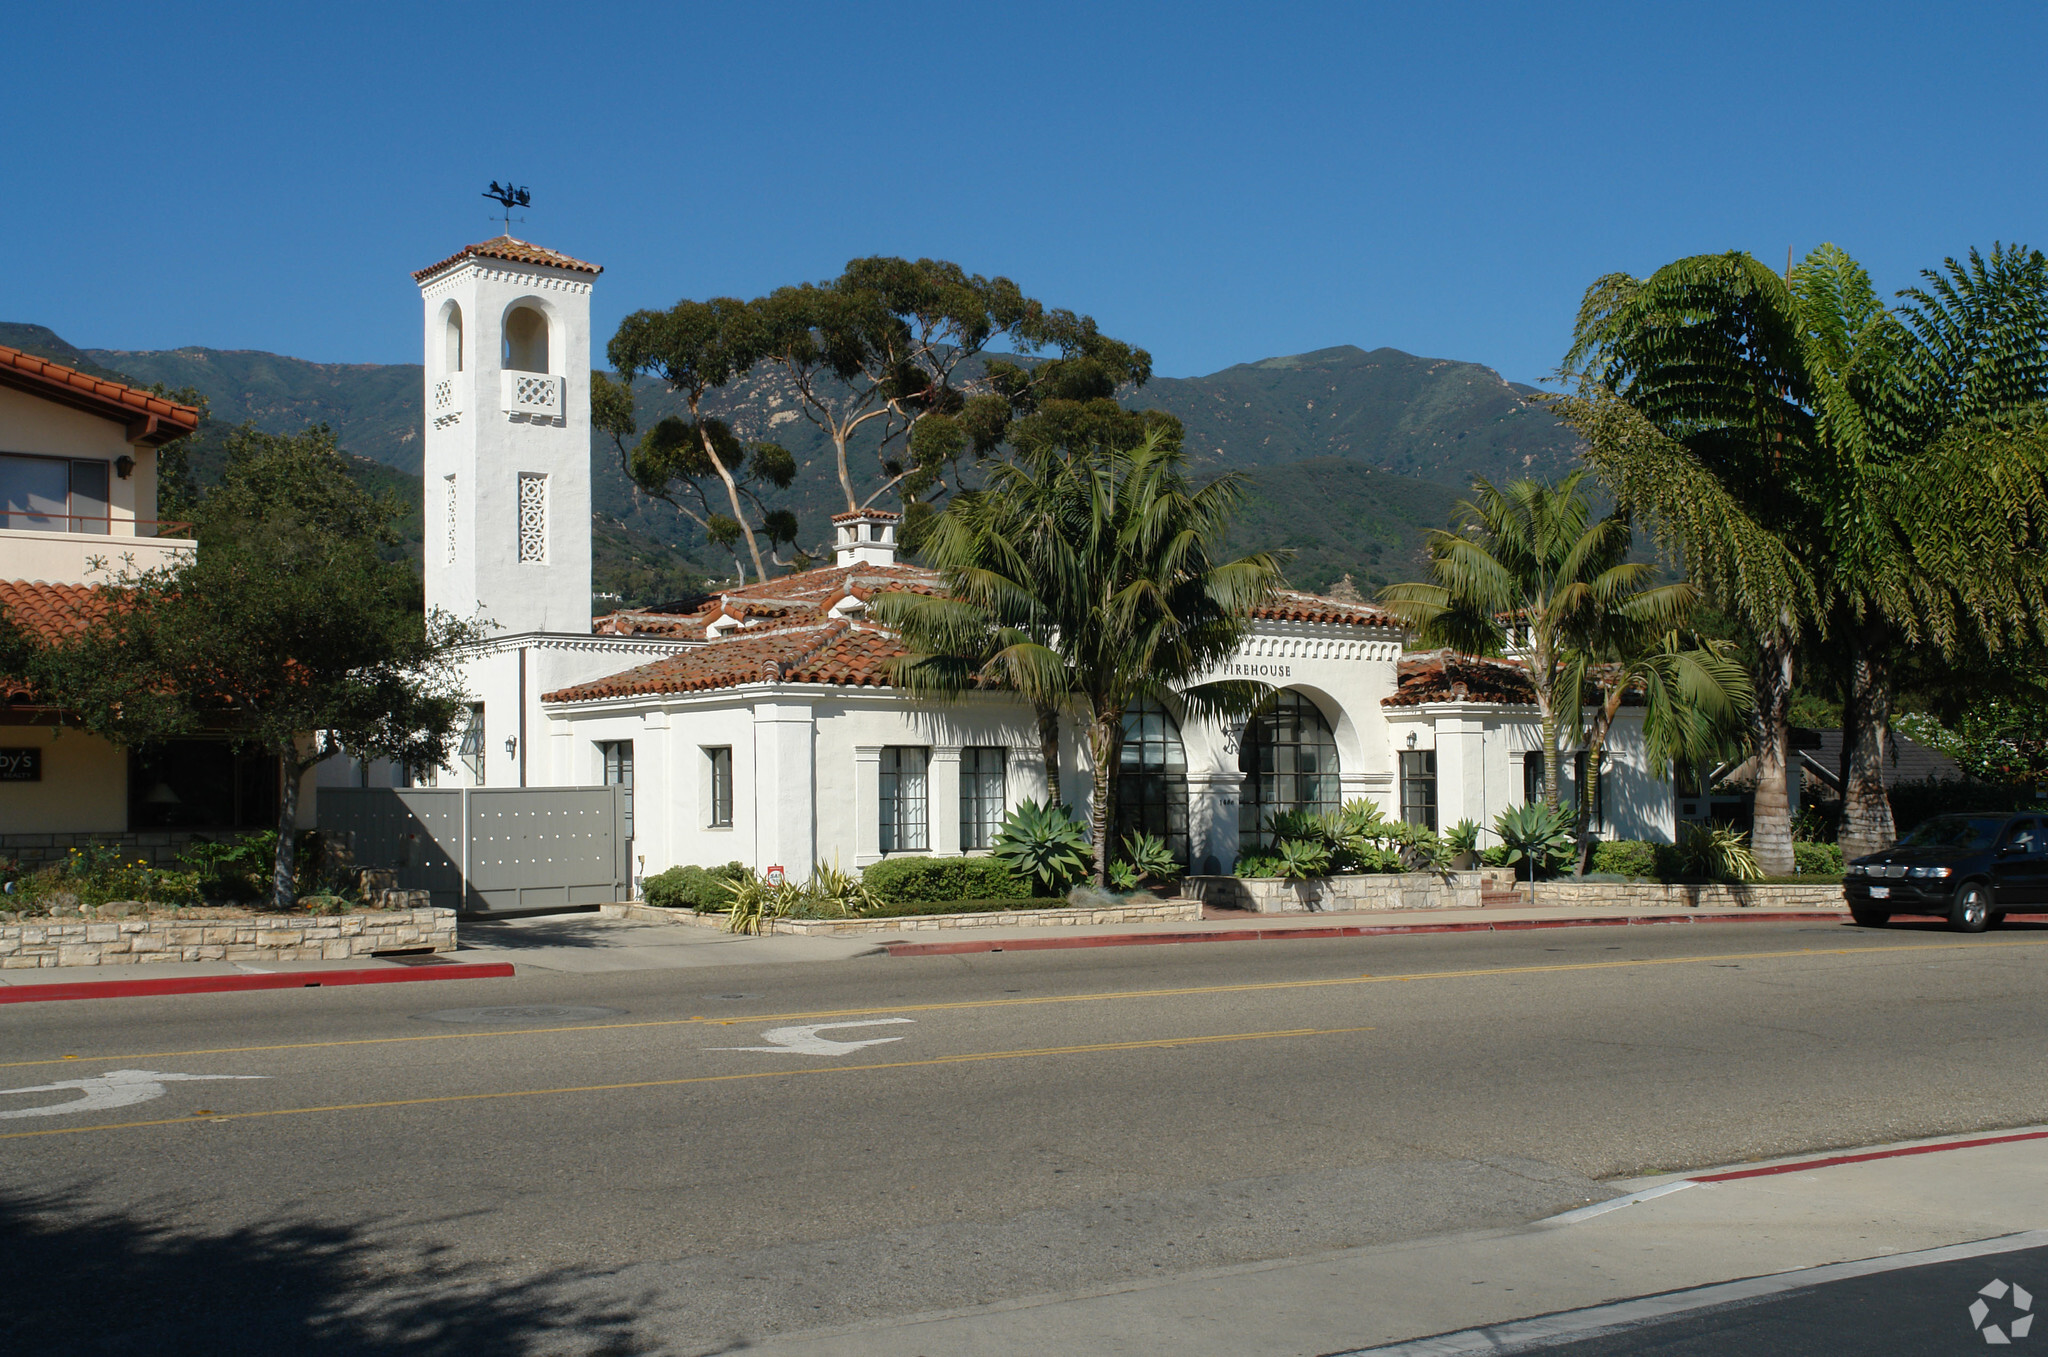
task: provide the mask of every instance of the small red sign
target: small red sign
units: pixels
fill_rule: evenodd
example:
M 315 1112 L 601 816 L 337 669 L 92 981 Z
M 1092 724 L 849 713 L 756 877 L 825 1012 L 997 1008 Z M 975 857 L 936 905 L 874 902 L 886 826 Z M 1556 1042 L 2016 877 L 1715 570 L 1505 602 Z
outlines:
M 766 882 L 770 885 L 778 887 L 784 884 L 786 875 L 784 866 L 774 865 L 766 869 L 764 874 Z

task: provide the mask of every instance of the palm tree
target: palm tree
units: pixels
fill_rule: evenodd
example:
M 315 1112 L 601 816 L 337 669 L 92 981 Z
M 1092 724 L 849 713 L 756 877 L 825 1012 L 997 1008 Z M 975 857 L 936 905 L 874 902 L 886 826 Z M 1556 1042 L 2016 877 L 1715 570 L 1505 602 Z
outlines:
M 2037 418 L 2048 389 L 2048 266 L 2038 252 L 1999 249 L 1927 277 L 1933 287 L 1888 310 L 1851 257 L 1825 245 L 1782 278 L 1744 253 L 1687 257 L 1642 280 L 1613 274 L 1587 290 L 1567 364 L 1582 386 L 1559 410 L 1589 441 L 1588 459 L 1627 510 L 1649 521 L 1703 589 L 1754 637 L 1752 736 L 1758 757 L 1754 844 L 1765 871 L 1790 871 L 1789 718 L 1795 652 L 1802 637 L 1823 636 L 1848 650 L 1847 781 L 1842 847 L 1853 856 L 1888 844 L 1892 822 L 1881 779 L 1897 649 L 1928 640 L 1950 652 L 1966 642 L 1993 648 L 2039 617 L 2042 588 L 2034 558 L 2048 501 L 2048 470 Z
M 1475 499 L 1460 503 L 1456 528 L 1432 532 L 1427 543 L 1431 581 L 1390 586 L 1378 597 L 1426 643 L 1489 656 L 1515 652 L 1527 671 L 1541 725 L 1545 803 L 1560 810 L 1560 763 L 1564 737 L 1582 732 L 1584 692 L 1596 673 L 1607 685 L 1588 734 L 1588 771 L 1580 786 L 1581 871 L 1590 846 L 1589 810 L 1597 793 L 1597 759 L 1625 690 L 1644 687 L 1654 704 L 1651 728 L 1659 755 L 1692 747 L 1692 733 L 1707 719 L 1741 705 L 1741 690 L 1729 687 L 1726 660 L 1680 645 L 1670 633 L 1685 621 L 1698 595 L 1690 583 L 1653 584 L 1654 567 L 1627 559 L 1633 535 L 1627 518 L 1613 514 L 1595 521 L 1581 488 L 1583 470 L 1552 486 L 1524 479 L 1499 488 L 1482 478 L 1474 479 Z
M 1156 429 L 1136 447 L 1034 452 L 994 467 L 988 489 L 962 496 L 944 512 L 929 548 L 949 587 L 945 599 L 898 593 L 877 600 L 876 619 L 901 630 L 914 649 L 892 672 L 914 684 L 921 669 L 940 689 L 979 684 L 1015 690 L 1041 712 L 1075 702 L 1084 722 L 1093 782 L 1090 813 L 1095 882 L 1106 886 L 1126 709 L 1138 699 L 1171 690 L 1188 710 L 1201 714 L 1250 710 L 1264 695 L 1263 684 L 1201 680 L 1237 649 L 1254 609 L 1280 582 L 1279 560 L 1267 552 L 1219 562 L 1216 551 L 1243 492 L 1234 476 L 1191 487 L 1178 445 Z

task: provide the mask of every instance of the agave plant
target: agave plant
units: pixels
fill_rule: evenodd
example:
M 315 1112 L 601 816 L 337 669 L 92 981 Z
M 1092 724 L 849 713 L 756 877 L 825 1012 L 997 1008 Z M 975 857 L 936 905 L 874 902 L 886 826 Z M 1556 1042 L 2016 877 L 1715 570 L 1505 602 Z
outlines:
M 1575 847 L 1574 822 L 1557 807 L 1538 801 L 1515 807 L 1502 813 L 1495 822 L 1495 831 L 1502 840 L 1504 863 L 1511 865 L 1527 862 L 1532 902 L 1535 878 L 1539 871 L 1556 866 L 1569 858 Z
M 879 903 L 859 875 L 820 863 L 815 866 L 811 877 L 801 888 L 802 904 L 806 912 L 825 917 L 854 917 L 867 913 Z
M 1477 852 L 1481 826 L 1469 818 L 1461 820 L 1443 835 L 1443 841 L 1452 854 L 1459 855 Z
M 1140 882 L 1147 881 L 1156 884 L 1163 884 L 1179 876 L 1184 866 L 1162 837 L 1144 832 L 1137 832 L 1126 837 L 1124 844 L 1126 863 L 1134 877 L 1132 889 Z
M 1290 880 L 1301 880 L 1328 875 L 1332 853 L 1324 844 L 1306 839 L 1285 839 L 1278 844 L 1275 856 L 1278 875 Z
M 1049 894 L 1061 894 L 1089 873 L 1093 855 L 1084 827 L 1061 805 L 1044 805 L 1027 798 L 1008 814 L 992 842 L 991 855 L 1011 868 L 1021 878 L 1032 881 Z
M 751 934 L 761 933 L 765 923 L 790 913 L 802 900 L 803 888 L 795 883 L 770 884 L 763 876 L 750 874 L 745 878 L 724 882 L 729 902 L 726 928 L 728 932 Z

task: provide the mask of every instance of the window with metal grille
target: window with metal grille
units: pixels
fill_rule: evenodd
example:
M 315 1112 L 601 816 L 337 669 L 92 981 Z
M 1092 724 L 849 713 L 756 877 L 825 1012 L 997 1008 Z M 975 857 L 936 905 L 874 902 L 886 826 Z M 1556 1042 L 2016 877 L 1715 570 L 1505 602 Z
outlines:
M 709 764 L 710 790 L 708 827 L 731 827 L 733 820 L 733 785 L 732 752 L 731 747 L 713 747 L 705 749 Z
M 1247 723 L 1240 748 L 1239 767 L 1245 775 L 1240 804 L 1240 844 L 1244 847 L 1268 847 L 1275 838 L 1267 827 L 1272 814 L 1297 810 L 1318 814 L 1337 810 L 1341 802 L 1338 755 L 1331 726 L 1314 702 L 1298 692 L 1283 689 L 1269 706 Z
M 1005 776 L 1007 749 L 1000 747 L 969 747 L 962 750 L 960 769 L 960 805 L 961 845 L 963 849 L 984 849 L 991 846 L 1005 813 Z
M 1576 816 L 1579 811 L 1580 788 L 1584 785 L 1586 765 L 1586 750 L 1560 752 L 1560 775 L 1559 804 L 1565 815 Z M 1545 781 L 1543 751 L 1532 751 L 1524 755 L 1524 782 L 1525 802 L 1533 804 L 1544 799 Z M 1603 757 L 1601 779 L 1594 792 L 1593 820 L 1596 825 L 1605 824 L 1604 806 L 1610 762 Z
M 1400 758 L 1400 789 L 1403 822 L 1435 830 L 1437 826 L 1437 802 L 1436 759 L 1434 750 L 1401 751 Z
M 623 835 L 629 839 L 633 837 L 633 741 L 598 741 L 598 746 L 603 762 L 603 785 L 622 787 Z
M 928 806 L 927 787 L 928 749 L 921 747 L 887 747 L 881 750 L 879 776 L 880 833 L 879 848 L 884 853 L 928 850 Z
M 1116 798 L 1116 833 L 1118 850 L 1129 835 L 1143 831 L 1164 840 L 1178 861 L 1185 863 L 1189 856 L 1187 762 L 1179 728 L 1171 713 L 1155 698 L 1143 698 L 1129 705 L 1123 716 L 1123 744 L 1119 765 Z

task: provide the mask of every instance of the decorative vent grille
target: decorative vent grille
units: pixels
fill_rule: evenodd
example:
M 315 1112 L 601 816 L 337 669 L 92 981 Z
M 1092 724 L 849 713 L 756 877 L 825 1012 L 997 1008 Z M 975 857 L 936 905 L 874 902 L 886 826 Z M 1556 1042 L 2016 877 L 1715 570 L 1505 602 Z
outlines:
M 508 370 L 501 374 L 503 385 L 503 403 L 506 413 L 544 419 L 557 419 L 563 414 L 562 379 L 557 375 Z
M 445 501 L 445 563 L 451 566 L 457 562 L 457 535 L 458 517 L 457 480 L 453 473 L 445 477 L 446 488 Z
M 438 380 L 433 386 L 430 401 L 430 414 L 435 427 L 444 427 L 459 420 L 461 413 L 461 396 L 454 376 Z
M 519 480 L 519 521 L 518 560 L 523 563 L 545 563 L 547 558 L 547 475 L 534 473 L 521 473 Z

